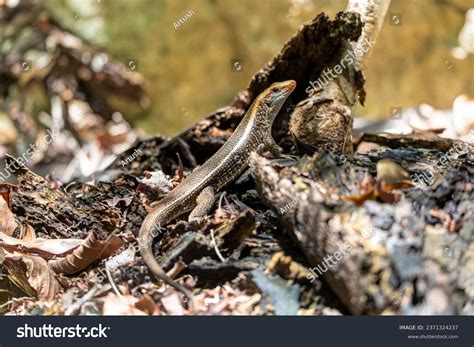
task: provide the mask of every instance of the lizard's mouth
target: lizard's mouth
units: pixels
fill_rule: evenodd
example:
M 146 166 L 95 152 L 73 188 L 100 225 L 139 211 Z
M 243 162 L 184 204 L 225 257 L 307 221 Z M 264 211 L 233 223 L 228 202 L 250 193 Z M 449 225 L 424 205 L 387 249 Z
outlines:
M 290 81 L 283 82 L 285 83 L 284 87 L 285 91 L 289 94 L 296 88 L 296 81 L 292 80 L 288 80 Z

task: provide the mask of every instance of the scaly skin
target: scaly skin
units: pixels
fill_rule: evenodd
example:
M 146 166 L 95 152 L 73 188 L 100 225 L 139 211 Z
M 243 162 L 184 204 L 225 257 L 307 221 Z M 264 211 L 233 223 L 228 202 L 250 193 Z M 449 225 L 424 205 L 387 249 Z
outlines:
M 140 251 L 145 262 L 155 277 L 162 280 L 187 296 L 192 307 L 193 302 L 192 295 L 189 290 L 173 281 L 158 264 L 152 252 L 152 241 L 159 231 L 161 227 L 183 214 L 192 210 L 189 219 L 191 220 L 204 217 L 212 207 L 215 193 L 238 177 L 247 166 L 251 152 L 266 149 L 276 156 L 280 154 L 279 148 L 271 136 L 271 127 L 274 120 L 287 98 L 296 87 L 296 81 L 288 81 L 274 83 L 257 97 L 228 141 L 207 161 L 193 172 L 161 200 L 153 205 L 153 208 L 146 217 L 140 229 L 139 238 Z

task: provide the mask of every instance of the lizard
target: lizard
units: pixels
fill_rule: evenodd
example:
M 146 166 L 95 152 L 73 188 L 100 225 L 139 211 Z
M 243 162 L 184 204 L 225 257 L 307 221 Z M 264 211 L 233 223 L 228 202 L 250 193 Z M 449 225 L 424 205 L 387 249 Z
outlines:
M 281 155 L 280 148 L 271 135 L 271 130 L 273 122 L 286 100 L 296 87 L 296 82 L 292 80 L 274 83 L 256 97 L 232 135 L 216 153 L 201 166 L 196 169 L 162 199 L 151 204 L 152 208 L 145 218 L 141 226 L 138 239 L 140 252 L 144 261 L 154 276 L 181 292 L 188 298 L 190 306 L 193 310 L 193 298 L 190 291 L 170 278 L 155 259 L 152 249 L 152 240 L 163 226 L 181 215 L 191 211 L 188 219 L 190 223 L 206 216 L 214 204 L 216 193 L 235 179 L 245 170 L 248 165 L 250 153 L 254 151 L 261 152 L 268 150 L 273 156 L 277 157 Z

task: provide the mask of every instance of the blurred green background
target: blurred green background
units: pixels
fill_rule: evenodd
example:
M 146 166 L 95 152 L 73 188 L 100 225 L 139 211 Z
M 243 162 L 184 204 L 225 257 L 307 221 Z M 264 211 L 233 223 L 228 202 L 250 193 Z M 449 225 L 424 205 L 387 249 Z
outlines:
M 192 124 L 214 110 L 229 103 L 238 90 L 245 88 L 251 76 L 278 52 L 285 41 L 294 34 L 299 26 L 323 11 L 333 18 L 336 13 L 345 9 L 347 0 L 238 0 L 46 0 L 46 6 L 63 25 L 84 38 L 103 48 L 125 64 L 133 59 L 137 69 L 148 81 L 147 93 L 152 101 L 152 107 L 145 111 L 122 103 L 118 97 L 114 104 L 134 126 L 139 127 L 150 133 L 174 134 Z M 469 6 L 469 1 L 419 0 L 393 0 L 367 70 L 367 98 L 365 107 L 357 107 L 355 115 L 374 118 L 388 118 L 390 107 L 408 107 L 426 103 L 438 108 L 451 108 L 454 99 L 462 93 L 474 97 L 474 58 L 472 53 L 463 59 L 456 59 L 451 52 L 458 44 L 458 35 L 465 22 L 465 11 Z M 189 12 L 193 13 L 176 29 L 175 24 Z M 401 20 L 397 24 L 392 20 L 394 15 Z M 240 62 L 240 69 L 232 64 Z

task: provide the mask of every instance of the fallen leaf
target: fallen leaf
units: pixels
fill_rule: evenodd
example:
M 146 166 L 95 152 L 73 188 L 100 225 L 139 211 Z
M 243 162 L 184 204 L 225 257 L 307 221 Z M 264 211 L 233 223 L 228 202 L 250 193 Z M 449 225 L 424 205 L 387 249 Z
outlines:
M 15 216 L 10 210 L 6 201 L 4 200 L 3 195 L 0 195 L 0 232 L 2 232 L 9 236 L 13 235 L 13 233 L 18 226 L 18 224 L 15 218 Z
M 344 199 L 350 201 L 354 202 L 357 206 L 362 206 L 365 201 L 370 200 L 375 200 L 376 196 L 375 192 L 373 188 L 369 189 L 366 189 L 368 190 L 362 192 L 358 195 L 350 195 L 344 196 Z
M 21 240 L 10 236 L 0 231 L 0 247 L 1 247 L 10 252 L 16 251 L 23 253 L 32 253 L 40 255 L 46 258 L 51 258 L 55 256 L 61 256 L 65 255 L 82 244 L 83 244 L 84 240 L 78 239 L 48 239 L 38 238 L 31 241 L 25 239 Z
M 432 216 L 437 218 L 441 220 L 443 223 L 443 227 L 449 231 L 450 232 L 454 232 L 457 228 L 459 225 L 452 218 L 448 213 L 443 210 L 439 209 L 430 209 L 429 212 Z
M 134 297 L 129 295 L 120 297 L 114 294 L 110 293 L 104 298 L 103 310 L 102 314 L 105 315 L 147 315 L 145 312 L 139 309 L 135 306 L 139 300 Z
M 378 161 L 376 166 L 377 172 L 377 180 L 385 182 L 387 184 L 393 185 L 402 184 L 408 184 L 412 185 L 409 176 L 408 172 L 401 166 L 397 163 L 390 159 L 383 159 Z
M 107 258 L 113 254 L 122 247 L 123 243 L 121 239 L 116 236 L 112 236 L 103 241 L 97 239 L 96 231 L 91 231 L 87 237 L 81 245 L 75 249 L 72 253 L 61 259 L 54 260 L 50 260 L 49 263 L 52 269 L 57 273 L 61 273 L 69 275 L 79 272 L 94 262 L 94 261 Z
M 184 310 L 178 295 L 178 293 L 174 292 L 173 293 L 169 295 L 162 298 L 161 301 L 164 307 L 169 315 L 182 315 L 184 314 Z
M 12 185 L 8 184 L 0 184 L 0 196 L 3 197 L 4 201 L 6 202 L 9 209 L 10 209 L 11 202 L 10 201 L 10 193 L 12 189 Z
M 357 206 L 361 206 L 366 201 L 380 199 L 384 202 L 393 204 L 400 200 L 400 195 L 392 191 L 396 190 L 409 188 L 413 186 L 412 182 L 410 181 L 408 172 L 398 164 L 390 159 L 382 159 L 377 162 L 377 179 L 375 180 L 371 177 L 365 177 L 363 181 L 360 185 L 360 193 L 357 195 L 349 195 L 342 197 L 346 200 L 354 202 Z
M 28 224 L 27 223 L 24 227 L 21 237 L 22 240 L 27 241 L 32 241 L 36 239 L 37 239 L 36 234 L 32 226 Z
M 155 309 L 155 302 L 149 295 L 145 294 L 135 303 L 135 307 L 142 311 L 146 312 L 147 314 L 151 315 L 154 313 Z
M 161 171 L 152 172 L 146 171 L 144 173 L 144 178 L 140 182 L 137 188 L 137 191 L 142 193 L 146 196 L 148 200 L 153 201 L 159 200 L 159 198 L 173 189 L 173 184 L 171 180 Z
M 105 201 L 109 207 L 115 207 L 121 202 L 123 202 L 125 206 L 129 206 L 133 199 L 134 198 L 128 197 L 130 198 L 124 198 L 114 197 L 111 199 L 106 199 Z
M 3 263 L 9 273 L 9 279 L 27 294 L 33 297 L 38 297 L 39 299 L 48 301 L 53 300 L 56 295 L 59 291 L 60 287 L 59 283 L 56 279 L 54 274 L 49 267 L 47 262 L 40 257 L 25 255 L 7 255 L 4 260 Z
M 400 199 L 401 195 L 396 193 L 397 192 L 393 192 L 394 189 L 398 189 L 401 187 L 397 186 L 396 185 L 397 188 L 390 189 L 385 186 L 383 182 L 382 183 L 377 185 L 376 194 L 376 196 L 380 198 L 383 202 L 391 204 L 397 203 Z

